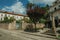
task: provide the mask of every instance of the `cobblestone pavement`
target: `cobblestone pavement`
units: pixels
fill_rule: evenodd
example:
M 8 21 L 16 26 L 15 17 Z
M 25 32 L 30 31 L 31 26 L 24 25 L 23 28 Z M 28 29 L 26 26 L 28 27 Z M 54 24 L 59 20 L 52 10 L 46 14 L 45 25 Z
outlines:
M 31 35 L 22 33 L 18 31 L 14 31 L 2 29 L 0 29 L 0 40 L 57 40 L 55 39 L 54 39 L 42 37 Z

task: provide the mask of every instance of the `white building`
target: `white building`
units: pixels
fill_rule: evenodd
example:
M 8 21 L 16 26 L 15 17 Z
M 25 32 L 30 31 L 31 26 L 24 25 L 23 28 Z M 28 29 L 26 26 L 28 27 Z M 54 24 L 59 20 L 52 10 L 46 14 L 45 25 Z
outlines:
M 60 0 L 56 0 L 50 8 L 49 11 L 49 12 L 51 15 L 53 11 L 54 14 L 54 17 L 58 17 L 60 20 Z
M 12 12 L 0 11 L 0 20 L 4 20 L 4 17 L 7 16 L 9 20 L 11 18 L 9 17 L 14 17 L 14 19 L 19 20 L 23 19 L 25 15 L 20 14 L 16 14 L 13 12 Z

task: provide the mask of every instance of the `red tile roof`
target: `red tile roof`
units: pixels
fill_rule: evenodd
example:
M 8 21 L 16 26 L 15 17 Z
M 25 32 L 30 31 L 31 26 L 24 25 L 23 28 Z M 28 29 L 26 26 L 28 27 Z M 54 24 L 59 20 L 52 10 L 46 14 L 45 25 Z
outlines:
M 13 12 L 2 11 L 0 10 L 1 13 L 9 14 L 13 15 L 22 16 L 26 16 L 28 15 L 18 14 L 17 14 Z

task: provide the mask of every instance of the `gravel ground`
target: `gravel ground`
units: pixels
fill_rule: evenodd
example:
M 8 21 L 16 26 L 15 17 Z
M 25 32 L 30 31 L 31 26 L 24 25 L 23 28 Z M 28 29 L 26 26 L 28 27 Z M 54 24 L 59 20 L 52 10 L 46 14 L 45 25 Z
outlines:
M 22 33 L 19 31 L 12 31 L 1 29 L 0 30 L 0 40 L 57 40 L 55 39 L 54 39 L 42 37 L 31 35 Z
M 11 34 L 4 33 L 0 31 L 0 40 L 21 40 L 23 39 L 10 35 Z

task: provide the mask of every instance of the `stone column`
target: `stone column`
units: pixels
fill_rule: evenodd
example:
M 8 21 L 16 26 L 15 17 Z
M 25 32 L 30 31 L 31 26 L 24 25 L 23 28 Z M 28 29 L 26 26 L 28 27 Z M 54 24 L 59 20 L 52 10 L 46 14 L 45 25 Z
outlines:
M 56 31 L 57 31 L 55 25 L 54 13 L 53 15 L 52 13 L 52 27 L 55 34 L 57 38 L 58 36 L 58 35 Z

